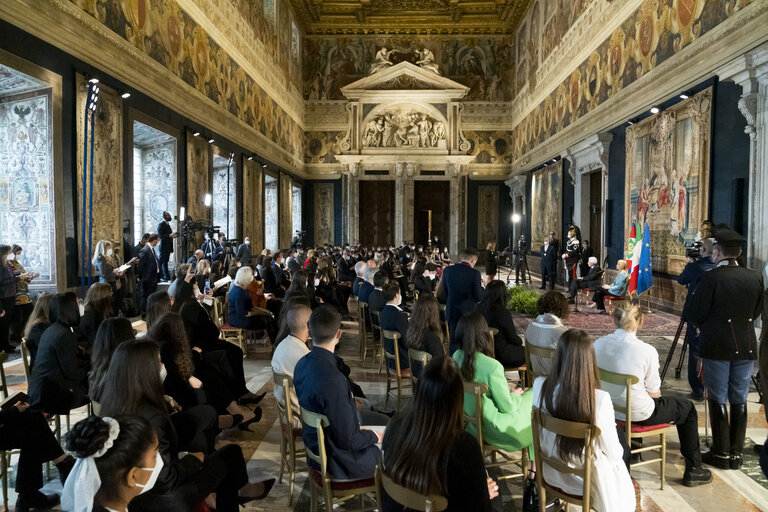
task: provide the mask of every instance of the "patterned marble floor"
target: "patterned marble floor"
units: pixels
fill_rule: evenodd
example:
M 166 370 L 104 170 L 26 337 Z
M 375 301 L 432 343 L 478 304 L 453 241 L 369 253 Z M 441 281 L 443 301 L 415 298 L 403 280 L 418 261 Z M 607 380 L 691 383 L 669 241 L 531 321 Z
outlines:
M 679 454 L 679 444 L 676 434 L 670 435 L 666 468 L 667 478 L 664 490 L 660 490 L 658 465 L 646 466 L 633 470 L 632 475 L 637 483 L 638 511 L 666 511 L 681 512 L 729 510 L 740 511 L 768 511 L 768 483 L 757 465 L 757 457 L 751 450 L 752 444 L 764 442 L 768 433 L 763 408 L 753 390 L 749 398 L 749 419 L 747 435 L 746 463 L 741 471 L 713 470 L 714 480 L 711 485 L 688 489 L 681 484 L 684 463 Z M 242 446 L 248 465 L 251 480 L 277 477 L 279 470 L 279 428 L 268 353 L 256 348 L 244 362 L 249 388 L 255 392 L 269 392 L 263 402 L 263 417 L 252 433 L 229 430 L 220 436 L 220 443 L 236 442 Z M 338 350 L 352 370 L 352 377 L 363 389 L 377 408 L 384 409 L 385 381 L 376 368 L 370 369 L 370 357 L 366 365 L 362 365 L 357 356 L 357 322 L 344 322 L 345 334 Z M 276 485 L 266 500 L 249 504 L 245 511 L 310 511 L 309 492 L 305 472 L 298 472 L 293 504 L 289 506 L 287 479 Z M 518 479 L 502 485 L 504 510 L 515 511 L 521 509 L 521 487 Z M 689 394 L 684 368 L 681 379 L 675 379 L 673 367 L 663 385 L 663 394 L 685 397 Z M 26 385 L 20 360 L 5 363 L 9 384 L 13 389 L 24 390 Z M 672 336 L 654 336 L 643 338 L 656 347 L 663 362 L 671 345 Z M 56 479 L 46 483 L 44 492 L 61 492 L 61 486 Z M 704 436 L 704 402 L 698 402 L 700 433 Z M 85 408 L 72 414 L 72 423 L 83 417 Z M 12 511 L 15 498 L 12 490 L 9 497 Z M 340 507 L 336 510 L 355 510 L 355 508 Z M 391 402 L 387 409 L 394 408 Z

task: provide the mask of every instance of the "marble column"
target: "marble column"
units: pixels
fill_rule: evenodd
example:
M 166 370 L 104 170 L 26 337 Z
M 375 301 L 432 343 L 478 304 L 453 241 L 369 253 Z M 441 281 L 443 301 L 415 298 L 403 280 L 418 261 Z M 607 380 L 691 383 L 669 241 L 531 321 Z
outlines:
M 453 207 L 450 213 L 450 235 L 448 243 L 449 251 L 453 259 L 457 259 L 460 251 L 466 247 L 466 225 L 467 203 L 467 184 L 468 166 L 465 164 L 448 163 L 447 168 L 447 174 L 450 178 L 450 203 Z
M 414 189 L 413 182 L 415 169 L 416 165 L 412 162 L 397 162 L 395 165 L 395 245 L 399 245 L 403 240 L 412 241 L 413 237 L 413 199 Z
M 342 174 L 342 243 L 348 242 L 353 245 L 359 243 L 359 184 L 360 163 L 343 163 Z
M 768 262 L 768 45 L 764 45 L 739 57 L 719 70 L 717 74 L 721 80 L 730 80 L 741 86 L 743 90 L 738 106 L 747 121 L 746 133 L 750 136 L 748 232 L 744 234 L 747 239 L 747 265 L 763 273 L 765 279 Z

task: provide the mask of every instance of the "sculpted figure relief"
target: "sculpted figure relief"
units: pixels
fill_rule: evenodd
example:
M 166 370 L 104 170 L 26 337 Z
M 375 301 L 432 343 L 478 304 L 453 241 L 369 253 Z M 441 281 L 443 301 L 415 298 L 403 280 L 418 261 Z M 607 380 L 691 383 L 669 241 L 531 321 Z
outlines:
M 370 70 L 369 75 L 377 72 L 392 66 L 393 64 L 391 57 L 395 50 L 389 50 L 385 47 L 382 47 L 376 54 Z
M 424 113 L 414 112 L 395 113 L 389 112 L 372 118 L 365 126 L 362 139 L 364 147 L 416 147 L 425 148 L 438 147 L 446 137 L 446 131 L 444 123 L 433 118 Z

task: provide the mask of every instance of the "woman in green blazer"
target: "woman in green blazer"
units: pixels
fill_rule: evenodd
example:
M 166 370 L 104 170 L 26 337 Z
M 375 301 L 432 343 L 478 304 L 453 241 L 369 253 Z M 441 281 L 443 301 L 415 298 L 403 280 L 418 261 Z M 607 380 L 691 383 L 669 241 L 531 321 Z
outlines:
M 488 387 L 488 392 L 482 398 L 482 417 L 483 440 L 504 450 L 512 452 L 528 447 L 530 458 L 534 458 L 532 446 L 531 414 L 533 397 L 532 390 L 524 391 L 517 389 L 510 393 L 503 366 L 491 356 L 492 341 L 486 321 L 480 313 L 473 312 L 462 317 L 457 327 L 456 337 L 461 344 L 462 349 L 455 352 L 453 357 L 460 367 L 463 381 L 483 383 Z M 475 415 L 475 401 L 465 394 L 464 411 L 469 415 Z M 473 425 L 468 425 L 467 430 L 474 435 L 478 435 Z

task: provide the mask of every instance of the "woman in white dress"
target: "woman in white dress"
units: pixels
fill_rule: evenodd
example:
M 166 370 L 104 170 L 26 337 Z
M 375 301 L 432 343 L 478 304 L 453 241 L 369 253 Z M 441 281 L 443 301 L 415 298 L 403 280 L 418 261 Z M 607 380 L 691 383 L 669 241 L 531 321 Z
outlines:
M 534 383 L 534 406 L 559 419 L 594 424 L 600 429 L 600 433 L 594 440 L 593 450 L 591 492 L 594 508 L 599 512 L 632 512 L 637 508 L 634 489 L 627 466 L 629 449 L 620 442 L 623 438 L 617 430 L 614 417 L 614 411 L 610 395 L 600 389 L 600 380 L 592 340 L 585 331 L 570 328 L 562 336 L 558 344 L 557 357 L 549 377 L 538 377 Z M 543 428 L 540 433 L 541 450 L 546 456 L 557 458 L 572 467 L 580 467 L 583 463 L 584 440 L 578 439 L 562 438 Z M 577 475 L 563 474 L 544 464 L 542 476 L 547 483 L 570 494 L 582 495 L 583 479 Z

